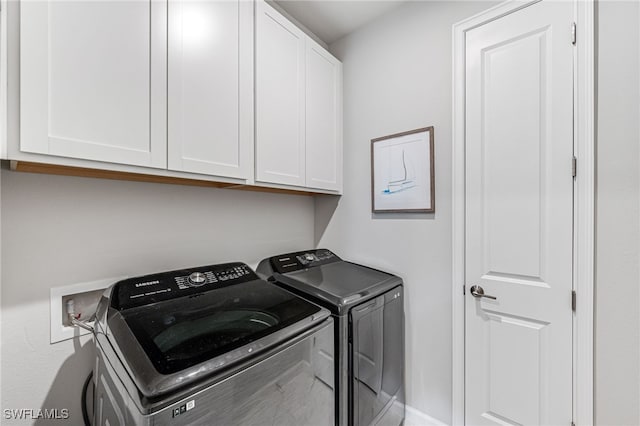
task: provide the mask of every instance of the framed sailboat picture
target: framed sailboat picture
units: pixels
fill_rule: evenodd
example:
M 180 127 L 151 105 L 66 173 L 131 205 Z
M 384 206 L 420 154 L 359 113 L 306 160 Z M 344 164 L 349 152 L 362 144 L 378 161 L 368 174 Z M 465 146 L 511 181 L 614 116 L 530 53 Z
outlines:
M 372 196 L 372 213 L 399 212 L 406 212 L 429 213 L 435 212 L 434 153 L 434 133 L 433 126 L 382 137 L 371 140 Z

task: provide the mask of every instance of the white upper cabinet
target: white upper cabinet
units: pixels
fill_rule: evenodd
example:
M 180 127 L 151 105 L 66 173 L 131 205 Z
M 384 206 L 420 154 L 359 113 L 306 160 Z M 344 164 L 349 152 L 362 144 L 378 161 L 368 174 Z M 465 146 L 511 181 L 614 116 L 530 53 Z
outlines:
M 19 139 L 7 146 L 9 159 L 177 177 L 227 181 L 231 183 L 304 188 L 312 191 L 338 193 L 342 191 L 342 64 L 264 0 L 23 0 L 10 18 L 19 21 L 19 38 L 10 39 L 19 49 L 19 74 L 6 74 L 19 89 Z
M 252 171 L 253 152 L 253 3 L 246 1 L 211 1 L 173 0 L 169 2 L 168 98 L 168 167 L 173 170 L 248 179 Z
M 301 186 L 305 186 L 305 97 L 305 47 L 306 35 L 299 29 L 263 1 L 257 1 L 256 7 L 256 180 L 266 182 Z
M 21 2 L 20 19 L 20 151 L 133 165 L 166 168 L 166 119 L 167 7 L 165 3 L 153 1 L 76 1 L 45 0 Z
M 256 180 L 269 183 L 292 185 L 334 191 L 342 191 L 342 86 L 342 67 L 339 61 L 264 1 L 258 0 L 256 7 Z
M 324 49 L 312 40 L 308 38 L 306 53 L 306 121 L 306 187 L 340 191 L 342 186 L 342 64 Z

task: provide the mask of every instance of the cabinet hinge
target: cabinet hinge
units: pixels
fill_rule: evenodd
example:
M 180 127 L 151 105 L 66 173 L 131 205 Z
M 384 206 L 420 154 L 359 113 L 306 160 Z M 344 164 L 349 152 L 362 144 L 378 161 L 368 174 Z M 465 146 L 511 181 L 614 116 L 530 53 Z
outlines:
M 572 159 L 572 177 L 575 178 L 577 174 L 577 159 L 574 155 Z
M 577 27 L 575 22 L 573 22 L 571 28 L 571 39 L 572 45 L 576 45 L 577 39 Z
M 576 292 L 575 290 L 572 290 L 572 297 L 571 301 L 572 309 L 573 312 L 576 312 L 577 297 Z

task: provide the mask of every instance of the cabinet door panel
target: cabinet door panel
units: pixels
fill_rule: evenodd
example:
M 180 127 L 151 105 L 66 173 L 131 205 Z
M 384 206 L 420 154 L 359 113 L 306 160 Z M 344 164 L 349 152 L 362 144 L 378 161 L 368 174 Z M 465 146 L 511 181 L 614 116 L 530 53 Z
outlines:
M 256 29 L 256 136 L 256 179 L 265 182 L 305 186 L 305 148 L 304 144 L 305 130 L 304 116 L 305 64 L 305 34 L 265 3 L 260 0 L 257 4 Z
M 241 178 L 248 178 L 253 137 L 252 127 L 252 3 L 244 1 L 185 1 L 170 1 L 169 10 L 169 169 Z
M 157 167 L 166 167 L 166 6 L 159 2 L 121 1 L 110 2 L 104 1 L 39 1 L 21 3 L 21 151 L 32 152 L 127 164 Z
M 306 186 L 316 188 L 331 190 L 340 190 L 342 177 L 341 74 L 341 63 L 313 41 L 307 40 L 306 73 Z

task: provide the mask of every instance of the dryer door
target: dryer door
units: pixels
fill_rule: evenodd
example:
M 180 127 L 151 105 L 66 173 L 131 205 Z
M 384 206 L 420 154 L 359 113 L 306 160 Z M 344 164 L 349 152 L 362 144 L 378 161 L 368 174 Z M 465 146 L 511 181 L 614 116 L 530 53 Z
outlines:
M 387 293 L 353 308 L 350 312 L 350 318 L 352 341 L 352 355 L 353 374 L 351 387 L 353 394 L 353 424 L 357 426 L 366 426 L 379 423 L 388 424 L 400 424 L 404 416 L 404 336 L 402 288 L 398 287 Z

